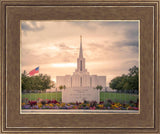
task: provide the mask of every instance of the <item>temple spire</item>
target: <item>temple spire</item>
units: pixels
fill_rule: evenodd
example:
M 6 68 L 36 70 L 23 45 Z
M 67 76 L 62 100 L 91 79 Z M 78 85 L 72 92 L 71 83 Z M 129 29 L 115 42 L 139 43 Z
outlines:
M 82 34 L 80 37 L 80 47 L 79 58 L 83 58 L 83 54 L 82 45 Z

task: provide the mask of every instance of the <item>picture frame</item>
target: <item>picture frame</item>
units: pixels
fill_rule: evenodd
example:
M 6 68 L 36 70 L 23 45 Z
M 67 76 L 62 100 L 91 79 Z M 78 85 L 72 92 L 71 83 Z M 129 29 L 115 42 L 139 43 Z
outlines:
M 155 133 L 159 134 L 159 125 L 160 121 L 158 115 L 160 111 L 159 104 L 160 99 L 159 94 L 159 75 L 160 77 L 159 68 L 159 1 L 154 1 L 148 0 L 142 1 L 138 0 L 124 1 L 112 1 L 107 0 L 101 1 L 102 0 L 92 1 L 88 0 L 84 1 L 78 0 L 74 1 L 66 0 L 56 1 L 58 0 L 25 0 L 21 1 L 15 0 L 1 0 L 1 74 L 1 123 L 1 132 L 4 133 L 8 132 L 9 133 L 13 132 L 22 133 L 65 133 Z M 20 63 L 20 20 L 140 20 L 140 81 L 140 113 L 136 114 L 133 113 L 129 114 L 116 113 L 100 114 L 59 114 L 20 114 Z

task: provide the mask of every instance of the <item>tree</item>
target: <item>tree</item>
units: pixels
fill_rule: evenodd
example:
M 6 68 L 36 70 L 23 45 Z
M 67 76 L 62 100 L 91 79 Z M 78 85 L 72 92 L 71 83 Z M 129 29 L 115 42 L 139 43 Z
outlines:
M 63 88 L 62 84 L 61 86 L 60 84 L 59 89 L 62 90 Z
M 101 85 L 97 85 L 96 88 L 96 89 L 101 91 L 103 88 Z
M 100 90 L 100 92 L 103 88 L 103 86 L 99 85 L 96 86 L 97 91 Z M 105 99 L 105 98 L 104 97 L 104 99 Z
M 139 73 L 138 68 L 139 67 L 134 66 L 133 67 L 129 69 L 129 74 L 127 75 L 132 76 L 138 75 L 138 71 Z
M 138 76 L 139 76 L 138 72 L 139 73 L 138 67 L 134 66 L 133 67 L 129 69 L 129 75 L 128 73 L 129 77 L 129 81 L 130 87 L 132 91 L 136 91 L 134 90 L 138 91 L 139 85 Z
M 100 84 L 99 87 L 100 92 L 103 88 Z
M 121 83 L 122 78 L 121 77 L 117 77 L 113 79 L 112 79 L 110 83 L 109 82 L 109 86 L 113 89 L 122 90 L 123 89 L 122 86 L 122 81 Z
M 99 90 L 99 85 L 98 86 L 97 84 L 96 89 Z
M 21 80 L 22 90 L 23 92 L 26 88 L 26 79 L 27 75 L 26 77 L 26 71 L 24 69 L 24 72 L 22 73 Z
M 65 84 L 63 87 L 64 91 L 66 88 Z
M 122 76 L 119 76 L 111 80 L 111 83 L 110 81 L 109 85 L 112 89 L 116 89 L 118 91 L 122 91 L 129 92 L 129 90 L 136 91 L 134 90 L 138 91 L 138 67 L 134 66 L 133 67 L 129 69 L 129 73 L 127 75 L 123 74 Z
M 55 82 L 53 81 L 51 81 L 50 85 L 53 89 L 55 86 Z
M 60 90 L 64 89 L 65 91 L 66 87 L 65 85 L 60 85 L 59 88 Z
M 60 90 L 64 89 L 65 91 L 66 87 L 65 85 L 60 85 L 59 88 Z M 56 91 L 56 99 L 57 97 L 57 89 Z
M 22 74 L 21 80 L 22 84 L 22 91 L 27 90 L 27 91 L 34 90 L 44 90 L 52 87 L 50 76 L 41 74 L 34 76 L 30 76 L 32 77 L 27 76 L 27 74 L 25 70 Z

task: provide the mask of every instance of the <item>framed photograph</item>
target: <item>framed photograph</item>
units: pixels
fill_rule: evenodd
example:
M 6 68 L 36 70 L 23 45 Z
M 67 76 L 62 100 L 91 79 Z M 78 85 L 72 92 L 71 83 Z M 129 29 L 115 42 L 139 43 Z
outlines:
M 116 113 L 139 113 L 139 81 L 138 83 L 139 75 L 139 43 L 140 39 L 139 37 L 140 23 L 136 20 L 86 20 L 88 21 L 80 20 L 62 20 L 36 21 L 21 21 L 21 64 L 21 109 L 22 107 L 21 113 L 29 114 L 30 113 L 72 113 Z M 35 69 L 31 70 L 34 66 L 38 66 Z M 52 38 L 53 34 L 56 38 Z M 35 42 L 36 39 L 40 40 Z M 34 49 L 36 45 L 37 49 Z M 119 29 L 117 33 L 117 28 Z
M 158 113 L 160 112 L 159 105 L 159 35 L 159 1 L 107 1 L 67 1 L 37 1 L 39 0 L 32 1 L 28 0 L 20 1 L 5 1 L 1 0 L 1 7 L 1 91 L 2 103 L 1 112 L 2 110 L 1 129 L 2 133 L 10 132 L 25 133 L 35 133 L 39 132 L 44 133 L 139 133 L 159 133 L 159 118 Z

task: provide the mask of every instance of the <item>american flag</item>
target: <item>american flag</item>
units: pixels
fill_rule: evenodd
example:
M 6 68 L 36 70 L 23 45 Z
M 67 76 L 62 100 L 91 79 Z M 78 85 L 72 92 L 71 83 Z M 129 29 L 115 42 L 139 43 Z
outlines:
M 39 67 L 36 68 L 29 72 L 29 75 L 32 76 L 36 73 L 39 73 Z

